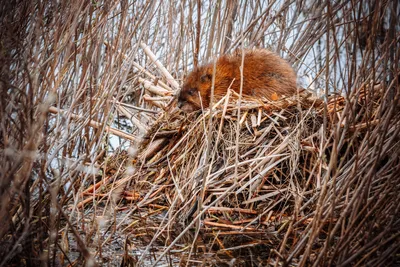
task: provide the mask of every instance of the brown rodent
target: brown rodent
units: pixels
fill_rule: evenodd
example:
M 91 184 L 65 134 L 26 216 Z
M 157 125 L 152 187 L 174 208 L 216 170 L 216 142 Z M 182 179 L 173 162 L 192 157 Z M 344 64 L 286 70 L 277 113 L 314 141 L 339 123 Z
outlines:
M 284 96 L 290 96 L 296 94 L 297 90 L 296 81 L 296 74 L 290 65 L 284 60 L 276 54 L 266 49 L 257 49 L 255 50 L 244 50 L 243 86 L 242 90 L 242 94 L 251 96 L 264 97 L 270 100 L 275 100 Z M 210 63 L 205 65 L 197 67 L 187 76 L 178 98 L 178 107 L 184 111 L 189 112 L 208 107 L 210 100 L 214 63 Z M 240 67 L 242 63 L 242 50 L 238 50 L 231 55 L 224 55 L 217 59 L 216 64 L 214 88 L 214 101 L 224 96 L 229 88 L 239 93 L 241 80 Z

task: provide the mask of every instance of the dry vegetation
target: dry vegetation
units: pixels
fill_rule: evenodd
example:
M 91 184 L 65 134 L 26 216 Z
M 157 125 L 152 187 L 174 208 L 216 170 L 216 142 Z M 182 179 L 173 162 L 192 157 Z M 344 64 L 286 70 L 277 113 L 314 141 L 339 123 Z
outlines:
M 94 266 L 98 265 L 143 266 L 365 266 L 384 266 L 400 263 L 400 89 L 399 82 L 400 30 L 398 1 L 319 1 L 315 0 L 279 1 L 104 1 L 11 1 L 0 3 L 0 176 L 0 266 Z M 192 114 L 183 114 L 175 108 L 174 97 L 184 76 L 193 66 L 226 52 L 243 47 L 269 47 L 288 59 L 298 71 L 300 83 L 315 94 L 305 91 L 294 97 L 273 102 L 244 98 L 232 92 L 208 110 Z

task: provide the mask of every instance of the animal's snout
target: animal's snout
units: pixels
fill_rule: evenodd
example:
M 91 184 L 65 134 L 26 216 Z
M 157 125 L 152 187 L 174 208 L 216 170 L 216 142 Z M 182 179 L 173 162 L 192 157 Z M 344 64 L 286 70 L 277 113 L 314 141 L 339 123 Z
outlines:
M 184 101 L 181 100 L 183 99 L 178 98 L 177 104 L 178 108 L 182 108 L 183 104 L 184 106 Z

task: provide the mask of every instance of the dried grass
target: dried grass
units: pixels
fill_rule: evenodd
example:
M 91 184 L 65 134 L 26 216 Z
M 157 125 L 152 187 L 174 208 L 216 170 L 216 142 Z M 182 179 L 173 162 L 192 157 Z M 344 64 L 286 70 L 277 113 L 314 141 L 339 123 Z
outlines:
M 27 265 L 69 266 L 106 264 L 128 266 L 164 265 L 209 266 L 250 266 L 254 265 L 295 266 L 359 266 L 366 265 L 379 266 L 399 263 L 400 233 L 400 151 L 399 22 L 398 1 L 299 1 L 218 1 L 214 3 L 202 1 L 121 1 L 70 2 L 4 1 L 0 4 L 0 160 L 0 266 Z M 243 98 L 231 92 L 211 109 L 195 114 L 185 115 L 176 110 L 173 101 L 183 77 L 195 64 L 240 47 L 270 46 L 297 67 L 299 79 L 315 94 L 303 92 L 297 96 L 273 102 Z

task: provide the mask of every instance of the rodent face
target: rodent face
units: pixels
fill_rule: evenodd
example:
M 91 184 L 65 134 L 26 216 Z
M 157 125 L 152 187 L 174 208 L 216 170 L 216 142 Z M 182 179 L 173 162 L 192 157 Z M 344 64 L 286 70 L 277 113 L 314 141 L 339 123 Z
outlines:
M 185 84 L 182 88 L 178 99 L 178 107 L 185 112 L 191 112 L 197 110 L 201 108 L 201 104 L 199 92 L 198 87 L 189 84 Z
M 199 109 L 208 107 L 208 102 L 209 94 L 211 86 L 211 75 L 206 73 L 206 69 L 202 68 L 199 68 L 190 73 L 186 79 L 178 98 L 178 107 L 185 112 L 191 112 Z

